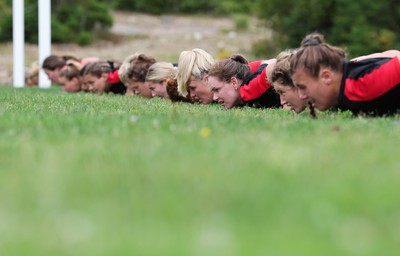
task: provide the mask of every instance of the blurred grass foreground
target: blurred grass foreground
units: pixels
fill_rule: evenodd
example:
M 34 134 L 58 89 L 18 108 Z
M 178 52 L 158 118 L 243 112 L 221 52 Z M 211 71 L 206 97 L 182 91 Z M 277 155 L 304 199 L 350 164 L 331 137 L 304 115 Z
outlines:
M 387 118 L 355 118 L 346 113 L 319 113 L 319 119 L 313 120 L 306 113 L 299 115 L 281 110 L 263 110 L 246 108 L 227 110 L 215 105 L 174 104 L 160 99 L 61 93 L 57 88 L 42 90 L 35 88 L 15 89 L 11 87 L 0 87 L 0 255 L 196 255 L 297 255 L 325 255 L 400 255 L 400 164 L 398 154 L 400 139 L 400 125 L 398 116 Z

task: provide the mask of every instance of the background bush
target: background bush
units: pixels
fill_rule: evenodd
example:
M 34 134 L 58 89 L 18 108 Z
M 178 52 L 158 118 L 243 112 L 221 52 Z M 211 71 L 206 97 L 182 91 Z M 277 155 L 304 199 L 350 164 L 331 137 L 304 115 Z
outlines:
M 144 0 L 114 0 L 114 8 L 122 10 L 128 10 L 138 12 L 142 12 L 154 14 L 163 14 L 167 13 L 172 14 L 221 14 L 244 13 L 252 12 L 255 1 L 253 0 L 154 0 L 150 1 Z
M 347 48 L 352 56 L 356 56 L 389 49 L 400 49 L 400 38 L 398 34 L 400 30 L 400 6 L 397 0 L 383 0 L 379 1 L 369 0 L 350 1 L 344 0 L 151 0 L 82 0 L 58 0 L 52 2 L 52 38 L 55 43 L 75 42 L 82 44 L 89 44 L 101 35 L 104 30 L 112 25 L 112 17 L 109 11 L 115 9 L 154 14 L 188 14 L 229 15 L 237 19 L 241 15 L 256 15 L 265 21 L 265 25 L 273 29 L 276 34 L 271 41 L 260 42 L 254 46 L 254 55 L 262 57 L 271 54 L 271 48 L 277 53 L 286 48 L 298 47 L 301 40 L 307 33 L 317 31 L 323 33 L 329 43 Z M 37 43 L 37 7 L 38 1 L 30 0 L 25 0 L 25 19 L 26 41 L 33 43 Z M 0 22 L 0 41 L 12 41 L 12 0 L 0 0 L 0 14 L 2 18 Z
M 52 2 L 51 26 L 52 32 L 52 42 L 57 43 L 69 43 L 73 42 L 86 44 L 98 36 L 99 31 L 109 27 L 113 24 L 112 17 L 109 11 L 109 7 L 105 2 L 94 0 L 58 0 Z M 25 40 L 30 43 L 37 43 L 38 39 L 38 1 L 32 0 L 25 0 Z M 3 18 L 0 22 L 0 40 L 5 41 L 12 41 L 12 0 L 0 0 L 0 12 Z
M 339 0 L 257 0 L 258 9 L 256 8 L 259 17 L 265 20 L 266 24 L 270 26 L 275 30 L 277 35 L 274 40 L 278 41 L 282 48 L 289 47 L 298 47 L 303 37 L 308 33 L 316 31 L 323 33 L 329 43 L 347 48 L 352 56 L 356 56 L 389 49 L 400 49 L 400 39 L 398 35 L 400 20 L 400 6 L 396 0 L 384 0 L 380 1 L 366 0 L 353 1 Z

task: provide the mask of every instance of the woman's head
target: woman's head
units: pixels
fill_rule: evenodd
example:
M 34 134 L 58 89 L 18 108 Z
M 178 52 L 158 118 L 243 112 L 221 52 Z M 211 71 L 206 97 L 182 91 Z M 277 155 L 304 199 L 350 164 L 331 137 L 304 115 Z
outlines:
M 132 90 L 136 94 L 147 98 L 151 98 L 151 92 L 146 83 L 146 76 L 149 68 L 152 64 L 156 63 L 156 59 L 150 56 L 140 53 L 135 53 L 125 59 L 120 67 L 119 72 L 120 80 L 124 83 L 126 87 Z
M 294 84 L 291 77 L 290 72 L 290 63 L 289 61 L 291 56 L 296 50 L 288 50 L 282 52 L 277 56 L 276 61 L 274 68 L 268 77 L 269 83 L 273 86 L 275 90 L 280 96 L 281 104 L 284 109 L 294 110 L 297 114 L 301 112 L 307 107 L 307 100 L 299 98 L 298 89 Z
M 178 86 L 177 81 L 175 78 L 172 78 L 167 80 L 166 89 L 168 96 L 169 99 L 173 102 L 186 102 L 193 103 L 193 101 L 189 94 L 188 93 L 185 97 L 179 94 L 178 90 Z
M 26 85 L 30 86 L 34 86 L 38 85 L 39 67 L 39 65 L 37 61 L 34 61 L 31 65 L 30 69 L 26 72 Z
M 67 92 L 78 92 L 81 90 L 80 79 L 80 73 L 81 65 L 78 61 L 68 60 L 65 66 L 60 70 L 59 77 L 59 81 L 63 86 L 63 90 Z
M 88 66 L 91 64 L 89 63 L 90 64 L 86 64 L 81 67 L 79 77 L 80 75 L 81 90 L 85 92 L 89 92 L 89 86 L 87 82 L 86 81 L 84 74 L 87 67 Z
M 113 71 L 113 67 L 112 66 L 109 62 L 105 61 L 97 61 L 99 62 L 95 62 L 85 65 L 84 71 L 82 75 L 83 75 L 83 79 L 86 86 L 88 86 L 88 90 L 95 93 L 99 93 L 100 94 L 108 91 L 108 75 Z
M 341 48 L 329 45 L 324 40 L 324 38 L 321 34 L 313 33 L 306 36 L 303 40 L 299 49 L 290 57 L 290 71 L 294 83 L 299 89 L 300 98 L 308 100 L 321 110 L 325 110 L 333 106 L 337 103 L 337 98 L 338 96 L 343 63 L 346 59 L 346 52 Z
M 42 66 L 43 69 L 46 74 L 51 82 L 57 84 L 59 84 L 59 73 L 61 69 L 61 68 L 65 66 L 67 61 L 69 60 L 73 60 L 77 61 L 79 60 L 72 56 L 64 56 L 50 55 L 43 61 Z
M 168 95 L 166 90 L 167 82 L 168 79 L 175 77 L 176 73 L 176 69 L 173 65 L 173 64 L 166 62 L 157 62 L 155 63 L 149 67 L 146 77 L 146 82 L 151 92 L 152 97 L 155 97 L 168 98 Z
M 240 91 L 240 87 L 245 79 L 251 72 L 248 62 L 243 56 L 239 55 L 232 55 L 230 58 L 217 62 L 213 65 L 209 71 L 208 76 L 208 85 L 210 89 L 213 94 L 213 99 L 228 109 L 233 107 L 241 102 Z
M 208 88 L 206 79 L 208 71 L 215 62 L 213 58 L 210 54 L 205 51 L 201 49 L 196 48 L 188 51 L 183 51 L 180 55 L 178 65 L 178 69 L 176 78 L 178 86 L 178 91 L 181 95 L 186 96 L 189 92 L 194 100 L 203 104 L 208 104 L 213 101 L 212 94 Z

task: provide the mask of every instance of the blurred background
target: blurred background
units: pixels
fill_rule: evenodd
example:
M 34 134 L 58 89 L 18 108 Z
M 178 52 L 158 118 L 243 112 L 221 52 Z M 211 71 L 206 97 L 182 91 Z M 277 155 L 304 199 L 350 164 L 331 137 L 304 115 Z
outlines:
M 335 0 L 150 0 L 52 0 L 52 53 L 57 54 L 71 54 L 78 57 L 96 56 L 106 59 L 122 60 L 133 52 L 141 52 L 155 56 L 159 60 L 176 62 L 181 51 L 197 47 L 205 49 L 219 59 L 226 57 L 233 53 L 241 53 L 251 60 L 273 58 L 282 50 L 298 46 L 305 34 L 315 31 L 323 33 L 329 43 L 346 48 L 352 57 L 390 49 L 400 49 L 399 27 L 400 21 L 400 6 L 397 0 L 361 0 L 357 1 Z M 10 84 L 12 65 L 12 0 L 0 0 L 0 75 L 0 84 Z M 26 54 L 25 63 L 27 67 L 37 59 L 38 25 L 38 0 L 25 0 L 25 20 Z

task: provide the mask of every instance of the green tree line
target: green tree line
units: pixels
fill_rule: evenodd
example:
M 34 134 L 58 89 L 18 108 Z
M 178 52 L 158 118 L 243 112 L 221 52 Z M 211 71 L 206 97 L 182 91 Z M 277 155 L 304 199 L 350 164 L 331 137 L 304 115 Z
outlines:
M 101 37 L 106 29 L 113 25 L 112 17 L 110 12 L 115 9 L 124 10 L 154 14 L 162 14 L 166 13 L 175 14 L 225 14 L 241 12 L 250 13 L 251 8 L 254 4 L 252 0 L 150 0 L 152 1 L 144 0 L 52 0 L 52 15 L 51 21 L 52 37 L 53 43 L 68 43 L 89 44 L 98 37 Z M 38 37 L 38 0 L 25 0 L 25 38 L 27 42 L 33 43 L 37 43 Z M 0 0 L 0 14 L 2 18 L 0 22 L 0 41 L 12 41 L 12 0 Z
M 397 0 L 360 0 L 356 1 L 340 0 L 150 0 L 52 0 L 52 42 L 73 42 L 81 44 L 89 44 L 98 37 L 113 23 L 110 11 L 114 9 L 125 10 L 154 14 L 186 14 L 229 15 L 239 14 L 256 15 L 265 22 L 265 26 L 271 27 L 275 31 L 273 40 L 260 43 L 258 47 L 259 55 L 275 53 L 283 49 L 297 47 L 304 36 L 308 33 L 316 31 L 323 33 L 329 43 L 347 48 L 352 55 L 360 55 L 388 49 L 400 49 L 399 25 L 400 21 L 400 6 Z M 25 0 L 25 34 L 27 42 L 37 43 L 38 0 Z M 0 22 L 0 41 L 12 41 L 12 0 L 0 0 L 0 14 L 2 18 Z
M 266 23 L 276 31 L 276 35 L 277 45 L 291 48 L 298 47 L 301 40 L 308 33 L 316 31 L 323 33 L 329 43 L 343 47 L 349 51 L 351 55 L 356 56 L 391 49 L 400 49 L 400 5 L 398 0 L 359 0 L 355 1 L 341 0 L 257 0 L 258 9 L 256 8 L 258 16 L 264 19 Z
M 84 45 L 89 44 L 107 28 L 112 26 L 113 22 L 109 7 L 104 1 L 90 0 L 53 0 L 52 3 L 51 25 L 52 33 L 52 42 L 57 43 L 67 43 L 72 42 Z M 33 43 L 37 43 L 38 39 L 38 0 L 24 0 L 25 28 L 25 38 L 27 42 Z M 0 41 L 12 41 L 12 0 L 0 0 L 0 14 L 2 18 L 0 22 Z
M 154 14 L 174 13 L 179 14 L 226 14 L 242 12 L 251 12 L 256 1 L 252 0 L 150 0 L 152 1 L 144 0 L 113 0 L 113 5 L 116 9 L 127 10 L 138 12 L 142 12 Z

